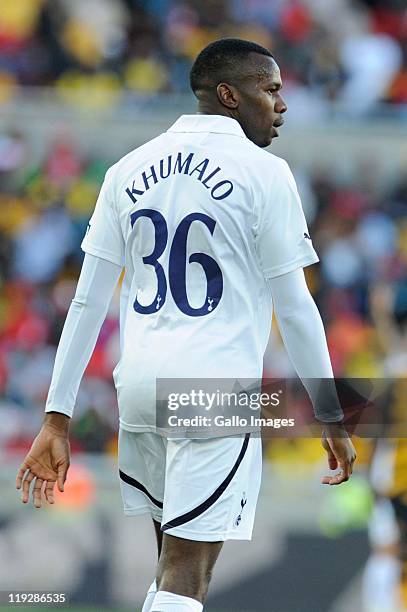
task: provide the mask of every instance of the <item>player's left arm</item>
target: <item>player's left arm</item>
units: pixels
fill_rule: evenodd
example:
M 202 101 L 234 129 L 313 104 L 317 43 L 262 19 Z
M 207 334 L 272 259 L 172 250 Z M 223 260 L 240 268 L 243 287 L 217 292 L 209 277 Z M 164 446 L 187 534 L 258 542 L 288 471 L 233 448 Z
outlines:
M 355 449 L 342 424 L 343 414 L 336 391 L 328 348 L 323 323 L 317 307 L 308 289 L 302 267 L 286 274 L 272 278 L 267 281 L 273 300 L 275 313 L 283 340 L 289 356 L 297 372 L 308 392 L 313 404 L 316 418 L 325 424 L 324 429 L 323 445 L 328 454 L 328 462 L 330 469 L 342 468 L 336 476 L 326 476 L 322 482 L 326 484 L 339 484 L 349 479 L 356 456 Z M 325 391 L 321 394 L 321 378 L 324 384 L 323 389 Z

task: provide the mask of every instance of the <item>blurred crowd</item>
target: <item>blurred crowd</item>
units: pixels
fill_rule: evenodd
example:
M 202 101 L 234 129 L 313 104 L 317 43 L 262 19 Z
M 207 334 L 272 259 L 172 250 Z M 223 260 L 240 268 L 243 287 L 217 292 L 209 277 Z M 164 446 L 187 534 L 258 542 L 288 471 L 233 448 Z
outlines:
M 31 167 L 26 140 L 21 133 L 11 132 L 0 137 L 0 399 L 1 420 L 0 441 L 17 446 L 28 444 L 41 422 L 57 345 L 69 305 L 74 293 L 83 255 L 80 246 L 105 170 L 114 160 L 84 158 L 66 135 L 57 137 L 38 167 Z M 407 367 L 407 173 L 387 188 L 376 185 L 374 170 L 359 168 L 357 182 L 345 183 L 332 174 L 316 169 L 313 175 L 294 168 L 314 243 L 322 263 L 307 270 L 308 282 L 325 321 L 334 369 L 337 376 L 381 377 L 406 375 Z M 79 392 L 72 437 L 73 449 L 98 450 L 113 446 L 117 427 L 117 407 L 111 374 L 118 357 L 118 295 L 113 301 Z M 295 374 L 285 356 L 279 335 L 274 331 L 266 358 L 267 375 L 289 376 Z
M 188 90 L 188 74 L 191 63 L 201 49 L 209 42 L 222 36 L 232 36 L 253 40 L 270 48 L 284 69 L 286 91 L 290 91 L 291 98 L 336 102 L 351 110 L 352 114 L 368 112 L 376 102 L 399 103 L 407 102 L 407 18 L 404 0 L 218 0 L 25 0 L 1 0 L 0 23 L 0 101 L 9 99 L 20 85 L 39 86 L 53 86 L 62 98 L 84 104 L 110 105 L 127 90 L 150 96 L 158 92 L 183 92 Z
M 40 92 L 51 91 L 55 109 L 68 103 L 85 109 L 112 108 L 117 117 L 123 109 L 114 106 L 124 100 L 144 99 L 146 105 L 177 100 L 161 95 L 187 93 L 191 62 L 207 43 L 224 35 L 253 40 L 271 49 L 282 67 L 285 96 L 292 112 L 289 119 L 325 117 L 337 108 L 371 121 L 384 109 L 402 125 L 407 115 L 407 12 L 404 0 L 86 0 L 0 0 L 0 107 L 20 91 L 24 100 L 38 102 L 24 86 L 38 87 Z M 0 129 L 0 457 L 25 454 L 41 425 L 59 338 L 74 293 L 83 257 L 80 246 L 107 167 L 116 161 L 108 150 L 87 156 L 61 124 L 49 125 L 55 137 L 40 159 L 33 157 L 33 131 L 26 129 L 33 116 L 29 113 L 9 129 Z M 386 180 L 369 159 L 353 166 L 353 174 L 345 178 L 333 167 L 293 168 L 313 241 L 321 262 L 306 269 L 307 282 L 324 320 L 334 372 L 337 377 L 405 378 L 407 371 L 407 168 Z M 117 446 L 118 408 L 111 373 L 119 358 L 119 284 L 79 390 L 70 436 L 72 452 L 105 452 L 115 456 Z M 332 536 L 350 527 L 364 527 L 374 498 L 362 481 L 355 478 L 322 510 L 321 531 Z M 298 479 L 302 470 L 321 461 L 320 440 L 279 438 L 270 442 L 264 452 L 277 474 Z M 295 377 L 275 321 L 265 358 L 265 377 Z M 398 442 L 395 464 L 395 488 L 377 493 L 402 499 L 406 492 L 407 441 Z M 369 440 L 357 439 L 358 467 L 369 464 L 374 446 Z M 405 419 L 405 389 L 392 397 L 392 408 Z M 376 574 L 364 586 L 376 606 Z M 74 470 L 71 477 L 72 496 L 78 498 Z M 380 515 L 379 533 L 387 532 Z
M 403 0 L 205 0 L 2 0 L 0 4 L 0 105 L 22 86 L 50 86 L 61 99 L 85 105 L 112 105 L 126 90 L 147 96 L 187 92 L 190 64 L 207 42 L 226 35 L 254 40 L 271 49 L 283 67 L 285 92 L 296 108 L 319 109 L 333 102 L 344 105 L 353 115 L 369 113 L 378 101 L 393 105 L 407 102 L 407 15 Z M 59 133 L 39 165 L 33 167 L 25 134 L 16 129 L 0 133 L 0 404 L 2 419 L 0 435 L 8 444 L 27 445 L 38 428 L 49 385 L 56 348 L 81 265 L 80 245 L 105 171 L 114 159 L 84 157 L 65 134 Z M 322 263 L 307 271 L 309 284 L 325 321 L 336 376 L 397 376 L 407 373 L 407 219 L 407 173 L 386 187 L 376 184 L 374 168 L 366 166 L 357 169 L 357 182 L 344 183 L 332 172 L 315 169 L 314 175 L 294 168 L 313 238 Z M 118 295 L 113 302 L 79 392 L 74 424 L 73 447 L 90 451 L 113 446 L 117 422 L 117 406 L 110 375 L 118 357 Z M 265 360 L 266 375 L 290 375 L 294 374 L 275 328 Z

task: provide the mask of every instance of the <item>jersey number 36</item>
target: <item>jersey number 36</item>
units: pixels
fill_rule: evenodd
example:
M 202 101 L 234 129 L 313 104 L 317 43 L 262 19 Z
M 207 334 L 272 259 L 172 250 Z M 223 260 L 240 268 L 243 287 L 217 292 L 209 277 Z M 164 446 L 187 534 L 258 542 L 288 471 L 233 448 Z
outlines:
M 193 308 L 188 301 L 186 286 L 187 242 L 188 233 L 192 223 L 196 221 L 204 224 L 212 236 L 217 222 L 207 215 L 200 213 L 191 213 L 182 219 L 175 231 L 170 248 L 168 276 L 168 282 L 172 296 L 177 306 L 184 314 L 197 317 L 209 314 L 217 307 L 222 296 L 223 288 L 223 281 L 222 272 L 215 259 L 204 253 L 194 253 L 189 256 L 188 263 L 199 263 L 205 272 L 207 285 L 205 302 L 198 308 Z M 147 306 L 140 304 L 136 298 L 133 306 L 135 311 L 141 314 L 150 314 L 155 313 L 161 309 L 165 302 L 167 294 L 167 279 L 163 267 L 158 261 L 164 252 L 168 242 L 168 230 L 166 220 L 159 211 L 151 209 L 141 209 L 131 214 L 131 227 L 133 228 L 138 219 L 145 217 L 151 220 L 154 226 L 155 236 L 154 250 L 148 255 L 142 257 L 143 263 L 154 267 L 157 278 L 157 292 L 153 301 Z

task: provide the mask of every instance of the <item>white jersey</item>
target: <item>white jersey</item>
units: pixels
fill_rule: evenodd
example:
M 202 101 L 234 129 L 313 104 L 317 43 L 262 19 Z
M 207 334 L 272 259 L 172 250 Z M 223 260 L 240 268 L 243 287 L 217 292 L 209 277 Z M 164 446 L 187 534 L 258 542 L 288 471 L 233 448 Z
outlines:
M 86 252 L 125 267 L 121 304 L 121 358 L 113 374 L 118 395 L 121 427 L 130 431 L 153 431 L 155 427 L 155 391 L 157 378 L 261 378 L 264 354 L 271 326 L 272 304 L 265 280 L 317 262 L 318 258 L 312 246 L 294 178 L 286 162 L 258 147 L 249 140 L 236 120 L 216 115 L 189 115 L 180 117 L 168 131 L 125 156 L 107 172 L 82 248 Z

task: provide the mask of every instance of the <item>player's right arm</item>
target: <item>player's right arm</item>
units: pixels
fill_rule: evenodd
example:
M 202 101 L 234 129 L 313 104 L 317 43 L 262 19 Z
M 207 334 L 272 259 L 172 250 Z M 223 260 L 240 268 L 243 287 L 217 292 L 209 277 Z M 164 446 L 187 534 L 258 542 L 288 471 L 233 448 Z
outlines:
M 22 489 L 22 503 L 28 503 L 31 485 L 35 507 L 41 507 L 43 490 L 47 502 L 54 503 L 54 487 L 57 482 L 59 490 L 63 491 L 70 462 L 69 433 L 69 424 L 74 408 L 77 393 L 81 379 L 92 354 L 109 305 L 119 279 L 122 267 L 114 263 L 86 253 L 74 298 L 69 309 L 57 351 L 50 388 L 46 405 L 46 412 L 41 429 L 19 469 L 16 480 L 16 489 Z

